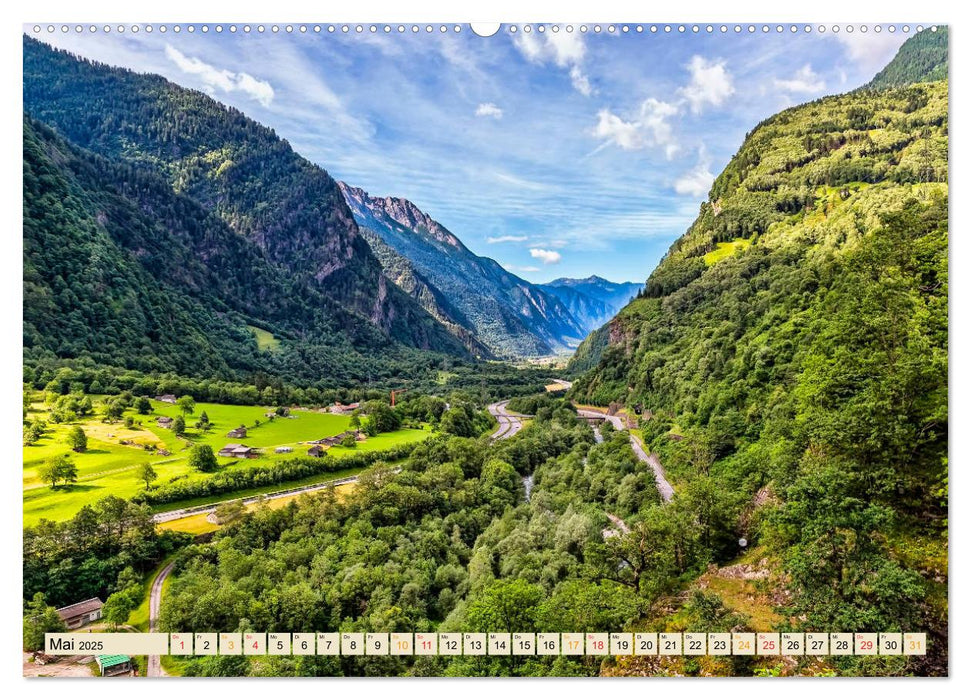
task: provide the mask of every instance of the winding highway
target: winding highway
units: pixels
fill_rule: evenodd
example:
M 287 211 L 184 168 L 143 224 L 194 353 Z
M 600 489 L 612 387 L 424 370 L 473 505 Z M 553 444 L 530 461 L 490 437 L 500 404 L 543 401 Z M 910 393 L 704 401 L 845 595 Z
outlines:
M 639 460 L 649 465 L 653 471 L 658 492 L 665 503 L 670 502 L 674 494 L 673 488 L 666 478 L 664 470 L 657 455 L 653 453 L 648 454 L 637 437 L 631 432 L 629 439 L 632 449 Z M 581 418 L 599 418 L 610 422 L 617 431 L 624 431 L 627 427 L 619 416 L 611 416 L 603 412 L 580 408 L 576 411 Z
M 493 441 L 510 438 L 520 431 L 524 425 L 524 419 L 532 416 L 509 412 L 507 406 L 508 400 L 491 404 L 487 407 L 489 412 L 499 423 L 497 430 L 489 438 Z

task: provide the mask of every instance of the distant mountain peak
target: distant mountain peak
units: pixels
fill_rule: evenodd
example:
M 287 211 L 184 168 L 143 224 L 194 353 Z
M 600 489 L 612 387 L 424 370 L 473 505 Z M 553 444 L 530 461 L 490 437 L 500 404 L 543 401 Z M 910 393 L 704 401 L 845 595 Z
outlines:
M 583 279 L 559 278 L 545 285 L 541 285 L 545 290 L 557 297 L 578 320 L 588 332 L 596 330 L 610 319 L 633 298 L 638 294 L 643 287 L 641 283 L 625 282 L 612 282 L 595 274 Z
M 423 291 L 427 292 L 424 304 L 433 315 L 441 316 L 445 305 L 437 300 L 447 300 L 449 320 L 471 333 L 497 357 L 524 357 L 548 355 L 575 347 L 585 335 L 587 329 L 554 294 L 511 273 L 492 259 L 478 256 L 468 249 L 455 235 L 408 200 L 397 197 L 375 197 L 360 189 L 339 181 L 339 186 L 359 226 L 373 234 L 380 242 L 377 247 L 392 249 L 398 258 L 392 261 L 386 250 L 383 255 L 394 269 L 385 271 L 399 284 L 406 283 L 408 293 L 420 297 Z M 403 258 L 427 286 L 412 284 L 401 272 Z M 429 296 L 436 296 L 436 305 L 432 304 Z
M 619 287 L 631 285 L 638 287 L 639 283 L 628 281 L 615 282 L 593 274 L 585 278 L 573 278 L 563 277 L 555 279 L 548 283 L 547 286 L 567 286 L 571 287 L 586 286 L 613 287 Z

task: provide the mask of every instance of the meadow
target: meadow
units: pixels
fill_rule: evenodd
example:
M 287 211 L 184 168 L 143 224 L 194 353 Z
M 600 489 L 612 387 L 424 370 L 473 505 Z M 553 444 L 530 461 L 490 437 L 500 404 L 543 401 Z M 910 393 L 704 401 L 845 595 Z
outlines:
M 28 409 L 28 419 L 47 420 L 47 431 L 34 445 L 23 447 L 23 489 L 24 525 L 35 525 L 43 518 L 59 521 L 72 517 L 81 507 L 94 503 L 108 494 L 129 499 L 145 488 L 138 476 L 138 466 L 148 462 L 158 475 L 155 483 L 165 483 L 174 478 L 207 479 L 207 475 L 194 472 L 186 461 L 192 444 L 208 444 L 216 454 L 227 443 L 240 443 L 261 449 L 262 454 L 251 462 L 257 464 L 306 455 L 307 442 L 338 434 L 350 429 L 351 417 L 310 410 L 294 410 L 289 417 L 267 418 L 272 408 L 208 403 L 197 403 L 193 414 L 184 416 L 187 429 L 181 438 L 171 430 L 157 426 L 156 419 L 161 416 L 174 418 L 182 412 L 173 404 L 152 400 L 152 415 L 140 415 L 129 409 L 123 414 L 137 421 L 133 428 L 126 428 L 124 422 L 104 423 L 99 415 L 87 416 L 71 423 L 53 424 L 46 407 L 35 401 Z M 429 430 L 412 428 L 381 434 L 359 443 L 353 448 L 334 447 L 329 450 L 336 457 L 359 451 L 384 450 L 400 444 L 423 440 L 431 434 Z M 53 489 L 39 479 L 38 470 L 47 459 L 58 454 L 70 454 L 78 470 L 78 482 Z M 68 431 L 80 425 L 89 440 L 84 453 L 72 453 L 67 440 Z M 212 427 L 205 432 L 193 427 L 204 411 Z M 241 425 L 247 428 L 247 438 L 230 438 L 225 434 Z M 237 459 L 216 457 L 221 468 L 235 463 Z M 144 449 L 144 445 L 152 445 L 171 453 L 167 455 Z M 275 454 L 275 447 L 291 446 L 292 453 Z M 273 486 L 274 491 L 303 484 L 296 483 Z M 307 483 L 336 478 L 328 474 L 328 479 L 312 478 Z M 96 409 L 101 397 L 92 396 Z M 182 507 L 186 504 L 173 504 L 171 508 Z

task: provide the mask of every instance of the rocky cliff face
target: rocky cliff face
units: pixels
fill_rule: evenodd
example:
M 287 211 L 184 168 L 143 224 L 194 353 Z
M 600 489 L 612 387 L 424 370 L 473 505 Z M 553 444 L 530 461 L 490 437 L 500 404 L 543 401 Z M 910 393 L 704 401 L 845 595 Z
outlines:
M 372 197 L 365 191 L 340 182 L 339 186 L 345 198 L 354 210 L 362 212 L 366 210 L 373 217 L 386 219 L 399 225 L 403 231 L 410 231 L 445 245 L 450 246 L 463 253 L 470 253 L 458 238 L 408 200 L 397 197 Z
M 491 350 L 479 341 L 465 316 L 446 299 L 443 293 L 416 271 L 410 261 L 396 252 L 375 233 L 367 228 L 361 227 L 361 233 L 382 265 L 385 275 L 396 285 L 415 300 L 463 344 L 473 356 L 483 359 L 495 359 Z
M 500 357 L 522 357 L 546 355 L 571 349 L 587 334 L 585 328 L 558 298 L 541 287 L 510 273 L 493 260 L 473 254 L 459 238 L 408 200 L 395 197 L 373 197 L 362 189 L 338 183 L 358 225 L 372 232 L 380 241 L 408 263 L 452 310 L 448 315 L 455 323 L 469 331 L 494 355 Z

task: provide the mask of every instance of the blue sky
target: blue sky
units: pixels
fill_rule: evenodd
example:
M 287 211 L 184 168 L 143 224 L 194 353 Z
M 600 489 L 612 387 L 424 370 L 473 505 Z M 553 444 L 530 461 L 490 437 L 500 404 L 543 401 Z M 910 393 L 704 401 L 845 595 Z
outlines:
M 902 32 L 775 32 L 715 32 L 627 33 L 547 31 L 501 31 L 490 39 L 463 32 L 384 33 L 382 24 L 376 32 L 270 34 L 217 32 L 42 33 L 39 38 L 83 56 L 143 72 L 159 73 L 179 84 L 204 91 L 274 129 L 303 155 L 339 178 L 375 194 L 409 198 L 463 240 L 468 247 L 534 282 L 596 274 L 610 279 L 644 281 L 670 245 L 692 222 L 714 176 L 725 166 L 753 125 L 782 108 L 863 85 L 889 60 L 906 37 Z

